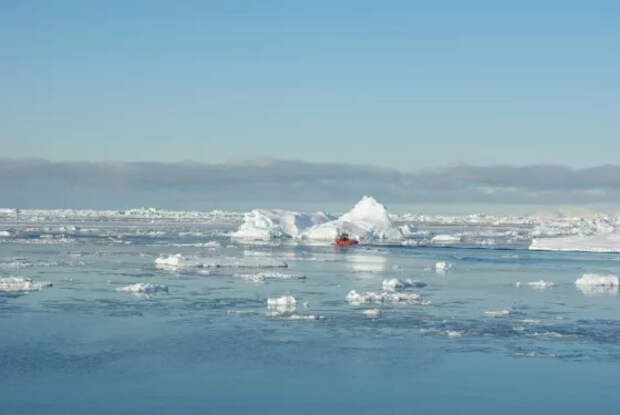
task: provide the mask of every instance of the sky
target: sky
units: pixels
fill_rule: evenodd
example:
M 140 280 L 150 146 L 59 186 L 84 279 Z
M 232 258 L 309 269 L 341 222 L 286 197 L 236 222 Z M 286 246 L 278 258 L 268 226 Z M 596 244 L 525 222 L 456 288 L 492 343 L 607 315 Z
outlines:
M 377 165 L 406 171 L 463 164 L 486 166 L 498 165 L 561 164 L 575 169 L 615 162 L 620 151 L 620 2 L 524 1 L 514 2 L 378 1 L 108 1 L 104 2 L 3 0 L 0 6 L 0 156 L 8 158 L 44 158 L 52 161 L 103 160 L 174 162 L 185 160 L 212 163 L 268 157 L 283 159 Z

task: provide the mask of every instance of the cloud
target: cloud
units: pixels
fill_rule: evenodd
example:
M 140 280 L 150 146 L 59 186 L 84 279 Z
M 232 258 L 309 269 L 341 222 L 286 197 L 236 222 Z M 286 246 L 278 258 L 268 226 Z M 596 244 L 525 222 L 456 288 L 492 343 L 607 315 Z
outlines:
M 407 172 L 373 166 L 266 159 L 218 164 L 207 164 L 191 162 L 169 163 L 141 162 L 55 162 L 36 159 L 0 159 L 0 207 L 26 207 L 123 208 L 141 206 L 150 206 L 175 209 L 197 209 L 258 204 L 275 206 L 293 203 L 350 203 L 364 194 L 371 194 L 384 201 L 395 203 L 486 203 L 571 204 L 620 202 L 620 166 L 608 165 L 584 169 L 574 169 L 555 165 L 482 167 L 465 165 Z

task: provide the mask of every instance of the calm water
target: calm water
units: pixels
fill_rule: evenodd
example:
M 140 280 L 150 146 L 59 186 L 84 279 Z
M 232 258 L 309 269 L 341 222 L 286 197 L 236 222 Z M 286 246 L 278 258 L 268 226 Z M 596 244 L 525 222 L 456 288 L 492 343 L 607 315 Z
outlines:
M 239 224 L 233 220 L 199 222 L 181 221 L 88 219 L 81 221 L 45 218 L 35 221 L 6 220 L 2 226 L 12 234 L 0 243 L 0 277 L 14 275 L 54 284 L 37 292 L 0 292 L 0 414 L 133 413 L 356 413 L 360 414 L 425 413 L 615 413 L 620 400 L 616 392 L 620 366 L 620 299 L 614 290 L 582 292 L 573 284 L 584 272 L 620 272 L 620 254 L 528 252 L 526 243 L 488 247 L 435 247 L 361 246 L 349 249 L 288 243 L 250 245 L 232 241 L 224 235 Z M 421 295 L 419 303 L 351 304 L 344 299 L 349 291 L 382 293 L 382 280 L 391 278 L 424 280 L 427 286 L 402 291 Z M 156 257 L 177 254 L 222 264 L 216 268 L 191 266 L 169 269 L 155 268 Z M 136 296 L 115 289 L 140 282 L 165 284 L 169 292 Z M 296 297 L 296 310 L 274 315 L 267 309 L 267 299 L 286 295 Z M 436 272 L 435 263 L 444 260 L 453 266 L 445 273 Z M 555 284 L 540 290 L 525 283 L 542 280 Z M 378 309 L 378 318 L 369 318 L 363 311 Z M 264 282 L 247 281 L 263 271 Z M 271 268 L 284 261 L 286 268 Z

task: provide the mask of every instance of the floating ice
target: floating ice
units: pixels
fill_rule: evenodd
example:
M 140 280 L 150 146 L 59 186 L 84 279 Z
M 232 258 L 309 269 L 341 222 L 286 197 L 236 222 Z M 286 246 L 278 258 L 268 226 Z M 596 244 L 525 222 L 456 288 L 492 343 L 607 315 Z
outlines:
M 402 234 L 400 230 L 393 225 L 385 207 L 370 196 L 364 196 L 351 210 L 335 220 L 314 226 L 306 230 L 302 233 L 302 237 L 306 239 L 319 240 L 333 240 L 337 236 L 339 232 L 347 232 L 352 238 L 360 240 L 371 240 L 375 239 L 394 240 L 402 240 Z
M 445 261 L 440 261 L 435 263 L 435 271 L 438 273 L 445 273 L 452 268 L 452 265 L 449 263 Z
M 400 280 L 396 278 L 389 279 L 383 280 L 382 285 L 384 291 L 389 292 L 396 292 L 397 290 L 409 288 L 421 288 L 426 286 L 427 284 L 423 281 L 407 279 L 405 280 Z
M 540 281 L 534 281 L 522 283 L 520 282 L 516 282 L 515 285 L 517 287 L 521 287 L 522 285 L 526 285 L 533 288 L 538 289 L 543 289 L 547 288 L 552 287 L 556 284 L 550 281 L 538 280 Z
M 384 292 L 378 293 L 372 292 L 358 293 L 354 290 L 352 290 L 346 295 L 346 300 L 353 305 L 358 305 L 368 303 L 398 303 L 400 302 L 414 304 L 420 304 L 425 305 L 430 303 L 427 301 L 423 301 L 420 295 L 413 293 Z
M 271 315 L 281 315 L 292 314 L 296 309 L 296 299 L 292 296 L 284 296 L 276 298 L 267 298 L 267 308 Z
M 258 240 L 267 240 L 285 237 L 299 237 L 302 231 L 315 225 L 326 222 L 330 219 L 327 215 L 322 212 L 318 212 L 315 214 L 306 214 L 278 209 L 271 210 L 259 209 L 255 209 L 244 215 L 244 221 L 237 231 L 232 233 L 231 236 L 241 239 Z
M 612 274 L 603 274 L 587 273 L 575 281 L 576 287 L 586 295 L 609 294 L 617 294 L 619 284 L 619 280 L 617 276 Z
M 498 310 L 496 311 L 487 311 L 483 312 L 488 316 L 493 317 L 505 317 L 509 315 L 511 311 L 507 310 Z
M 277 272 L 258 272 L 260 273 L 246 274 L 234 274 L 234 277 L 240 278 L 248 281 L 258 283 L 263 282 L 267 280 L 299 280 L 307 278 L 303 275 L 293 274 L 289 274 Z
M 461 237 L 460 236 L 445 234 L 439 234 L 431 238 L 431 243 L 436 244 L 452 244 L 457 243 L 461 241 Z
M 367 309 L 362 312 L 365 316 L 371 319 L 376 319 L 380 317 L 381 313 L 379 309 Z
M 116 292 L 124 292 L 134 294 L 154 294 L 162 292 L 168 292 L 168 288 L 166 285 L 147 283 L 135 283 L 127 286 L 116 288 Z
M 36 282 L 29 278 L 23 277 L 14 277 L 10 277 L 0 278 L 0 292 L 9 292 L 32 291 L 38 291 L 42 289 L 42 288 L 51 287 L 52 283 L 44 281 L 40 281 Z
M 561 237 L 547 238 L 541 238 L 533 239 L 529 247 L 530 250 L 576 251 L 603 252 L 620 252 L 620 233 L 603 233 L 592 235 L 578 235 Z
M 0 230 L 0 237 L 10 237 L 11 235 L 12 234 L 8 231 L 2 230 Z
M 172 271 L 190 269 L 195 268 L 199 269 L 210 268 L 286 268 L 289 266 L 284 262 L 269 258 L 243 258 L 219 256 L 217 257 L 185 257 L 180 254 L 175 254 L 155 259 L 155 266 L 160 269 Z

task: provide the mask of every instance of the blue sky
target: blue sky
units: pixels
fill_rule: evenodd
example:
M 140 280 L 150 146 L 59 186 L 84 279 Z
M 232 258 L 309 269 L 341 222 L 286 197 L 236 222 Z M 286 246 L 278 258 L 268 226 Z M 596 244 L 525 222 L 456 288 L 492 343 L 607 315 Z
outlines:
M 172 2 L 3 1 L 0 7 L 0 139 L 4 157 L 39 157 L 55 160 L 147 160 L 169 162 L 189 159 L 209 163 L 260 157 L 288 158 L 324 162 L 368 163 L 406 170 L 466 163 L 478 165 L 550 163 L 581 167 L 616 162 L 620 149 L 620 24 L 620 2 L 428 2 L 276 2 L 270 1 Z

